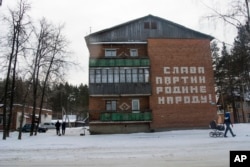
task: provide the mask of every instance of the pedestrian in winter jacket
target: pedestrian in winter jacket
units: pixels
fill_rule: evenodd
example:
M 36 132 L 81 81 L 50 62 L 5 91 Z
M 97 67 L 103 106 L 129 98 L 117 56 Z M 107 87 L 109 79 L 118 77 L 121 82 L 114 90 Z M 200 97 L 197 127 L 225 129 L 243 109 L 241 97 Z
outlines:
M 56 129 L 57 136 L 58 135 L 60 135 L 60 129 L 61 123 L 58 121 L 60 120 L 58 120 L 55 125 Z
M 66 122 L 63 122 L 62 125 L 62 135 L 66 134 L 65 133 L 66 126 Z
M 227 137 L 227 134 L 228 130 L 229 130 L 232 136 L 235 137 L 236 136 L 233 132 L 230 126 L 230 124 L 233 128 L 233 125 L 230 118 L 230 113 L 228 112 L 226 112 L 224 119 L 224 124 L 226 125 L 226 129 L 225 132 L 224 137 Z

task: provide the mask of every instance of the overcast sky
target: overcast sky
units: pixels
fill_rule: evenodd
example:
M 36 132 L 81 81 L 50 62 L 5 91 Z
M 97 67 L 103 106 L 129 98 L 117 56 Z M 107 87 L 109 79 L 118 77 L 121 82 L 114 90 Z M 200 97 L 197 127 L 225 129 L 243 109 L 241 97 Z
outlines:
M 236 34 L 234 29 L 229 27 L 226 31 L 221 31 L 225 28 L 225 24 L 208 20 L 203 17 L 212 12 L 209 8 L 207 8 L 204 4 L 208 5 L 220 11 L 226 9 L 229 2 L 228 0 L 123 0 L 46 0 L 28 0 L 31 4 L 31 10 L 29 14 L 35 21 L 43 17 L 57 25 L 58 24 L 65 24 L 64 32 L 70 43 L 70 49 L 73 53 L 72 56 L 72 60 L 77 60 L 79 67 L 72 68 L 66 77 L 66 80 L 71 84 L 76 85 L 81 83 L 88 84 L 88 62 L 89 54 L 84 37 L 91 32 L 95 32 L 104 29 L 135 19 L 151 14 L 195 30 L 212 36 L 220 40 L 231 44 Z M 3 4 L 0 8 L 0 13 L 6 13 L 8 7 L 11 8 L 18 0 L 3 0 Z

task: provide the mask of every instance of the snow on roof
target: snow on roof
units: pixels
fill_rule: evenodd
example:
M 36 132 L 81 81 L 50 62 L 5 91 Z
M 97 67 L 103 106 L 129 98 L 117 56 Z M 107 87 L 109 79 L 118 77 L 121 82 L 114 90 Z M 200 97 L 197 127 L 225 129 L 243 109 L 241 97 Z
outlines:
M 43 111 L 53 112 L 52 111 L 51 109 L 42 108 Z M 17 106 L 22 107 L 24 105 L 20 104 L 13 104 L 13 106 Z M 33 106 L 24 106 L 28 108 L 33 108 Z M 40 109 L 38 107 L 35 109 Z

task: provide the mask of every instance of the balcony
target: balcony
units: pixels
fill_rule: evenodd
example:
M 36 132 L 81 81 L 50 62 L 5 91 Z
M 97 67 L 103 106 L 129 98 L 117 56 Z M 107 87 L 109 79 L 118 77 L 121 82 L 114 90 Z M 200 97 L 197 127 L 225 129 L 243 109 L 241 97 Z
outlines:
M 132 67 L 146 67 L 150 66 L 150 62 L 148 58 L 134 59 L 114 59 L 108 58 L 106 59 L 90 59 L 89 62 L 89 67 Z
M 91 96 L 108 95 L 132 95 L 136 94 L 139 95 L 143 95 L 147 96 L 151 95 L 151 87 L 150 83 L 101 83 L 103 84 L 98 83 L 92 84 L 93 83 L 89 84 L 89 93 Z
M 152 113 L 151 111 L 139 112 L 110 112 L 106 111 L 100 112 L 96 111 L 92 111 L 88 113 L 90 114 L 90 120 L 91 122 L 95 121 L 106 122 L 144 122 L 148 122 L 152 121 Z

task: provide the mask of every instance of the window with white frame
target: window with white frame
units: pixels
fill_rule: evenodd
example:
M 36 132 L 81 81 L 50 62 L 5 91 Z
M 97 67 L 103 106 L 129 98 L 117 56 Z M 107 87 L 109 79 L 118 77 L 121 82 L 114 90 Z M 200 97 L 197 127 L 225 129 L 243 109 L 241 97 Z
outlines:
M 115 100 L 106 100 L 106 110 L 109 111 L 116 111 L 117 107 L 117 101 Z
M 133 99 L 132 102 L 132 111 L 140 111 L 140 106 L 139 99 Z
M 137 57 L 138 55 L 138 49 L 130 49 L 130 56 L 133 57 Z
M 116 49 L 105 49 L 105 57 L 114 57 L 118 54 L 117 53 Z

